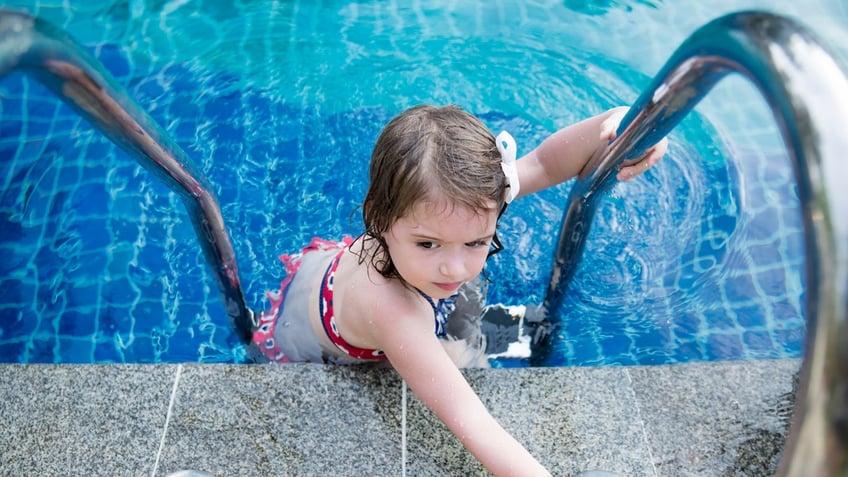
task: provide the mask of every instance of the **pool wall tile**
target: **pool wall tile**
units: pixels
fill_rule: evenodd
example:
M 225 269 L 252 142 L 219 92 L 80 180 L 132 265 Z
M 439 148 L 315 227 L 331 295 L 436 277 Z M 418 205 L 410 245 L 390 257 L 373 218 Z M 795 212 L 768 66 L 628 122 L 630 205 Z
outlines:
M 760 360 L 760 361 L 715 363 L 691 366 L 635 367 L 629 370 L 638 404 L 659 476 L 673 476 L 774 475 L 788 427 L 794 401 L 794 378 L 800 362 L 796 360 Z
M 393 370 L 299 364 L 284 365 L 184 365 L 157 476 L 185 469 L 203 470 L 217 477 L 251 475 L 400 475 L 402 462 L 401 439 L 401 382 Z
M 118 365 L 57 366 L 53 365 L 0 365 L 0 420 L 4 429 L 0 436 L 0 475 L 100 475 L 145 476 L 151 475 L 164 424 L 176 367 L 165 365 L 136 366 Z

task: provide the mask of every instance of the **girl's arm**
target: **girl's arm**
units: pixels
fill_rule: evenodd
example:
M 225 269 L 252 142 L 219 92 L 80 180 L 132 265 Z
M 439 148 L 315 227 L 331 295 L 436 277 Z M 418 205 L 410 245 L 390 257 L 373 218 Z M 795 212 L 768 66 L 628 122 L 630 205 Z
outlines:
M 517 161 L 520 189 L 519 196 L 527 195 L 563 182 L 576 177 L 598 148 L 606 146 L 615 136 L 616 131 L 628 108 L 619 107 L 561 129 L 547 138 L 535 149 Z M 663 156 L 667 148 L 667 139 L 664 139 L 648 150 L 640 161 L 633 165 L 622 167 L 617 176 L 621 180 L 630 180 L 657 163 Z
M 420 318 L 402 314 L 375 318 L 374 334 L 393 366 L 415 394 L 451 431 L 468 450 L 495 476 L 546 476 L 550 475 L 534 457 L 493 418 L 447 354 L 434 334 L 432 316 Z

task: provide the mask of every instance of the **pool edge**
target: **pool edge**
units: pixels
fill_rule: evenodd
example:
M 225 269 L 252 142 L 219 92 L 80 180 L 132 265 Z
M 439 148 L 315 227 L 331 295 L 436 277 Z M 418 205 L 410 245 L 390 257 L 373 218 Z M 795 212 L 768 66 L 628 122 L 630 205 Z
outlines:
M 330 475 L 357 472 L 378 475 L 478 475 L 482 468 L 410 393 L 405 414 L 402 408 L 403 386 L 393 369 L 372 370 L 307 364 L 297 365 L 162 364 L 154 365 L 0 365 L 0 370 L 4 396 L 1 417 L 8 430 L 0 440 L 3 470 L 14 474 L 153 475 L 164 475 L 185 468 L 201 469 L 216 475 Z M 631 475 L 716 475 L 745 468 L 750 475 L 773 474 L 791 414 L 793 386 L 800 359 L 707 363 L 664 366 L 475 369 L 463 371 L 494 416 L 557 475 L 569 475 L 583 470 L 600 469 Z M 406 444 L 407 461 L 402 463 L 402 443 Z

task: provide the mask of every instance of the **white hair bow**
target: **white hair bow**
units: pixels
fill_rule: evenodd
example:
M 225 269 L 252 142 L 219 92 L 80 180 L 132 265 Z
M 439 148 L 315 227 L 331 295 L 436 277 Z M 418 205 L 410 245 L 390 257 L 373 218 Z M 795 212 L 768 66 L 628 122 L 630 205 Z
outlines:
M 506 193 L 505 203 L 510 203 L 518 195 L 520 187 L 516 163 L 516 144 L 514 139 L 507 131 L 502 131 L 496 138 L 496 145 L 501 155 L 502 161 L 501 165 L 508 182 L 509 187 Z

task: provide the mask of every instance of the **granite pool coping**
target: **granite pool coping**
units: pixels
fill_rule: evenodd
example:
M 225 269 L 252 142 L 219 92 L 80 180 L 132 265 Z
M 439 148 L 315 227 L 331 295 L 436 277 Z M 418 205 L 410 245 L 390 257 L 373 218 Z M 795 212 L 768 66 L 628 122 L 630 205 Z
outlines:
M 0 421 L 5 429 L 0 435 L 0 471 L 3 475 L 74 476 L 164 476 L 182 469 L 200 469 L 216 476 L 353 475 L 463 476 L 488 474 L 405 387 L 394 371 L 306 364 L 284 365 L 163 364 L 157 365 L 28 365 L 0 364 Z M 799 359 L 638 367 L 583 367 L 464 370 L 466 376 L 496 418 L 558 477 L 597 468 L 630 476 L 682 476 L 773 475 L 791 415 L 794 382 L 800 363 Z

